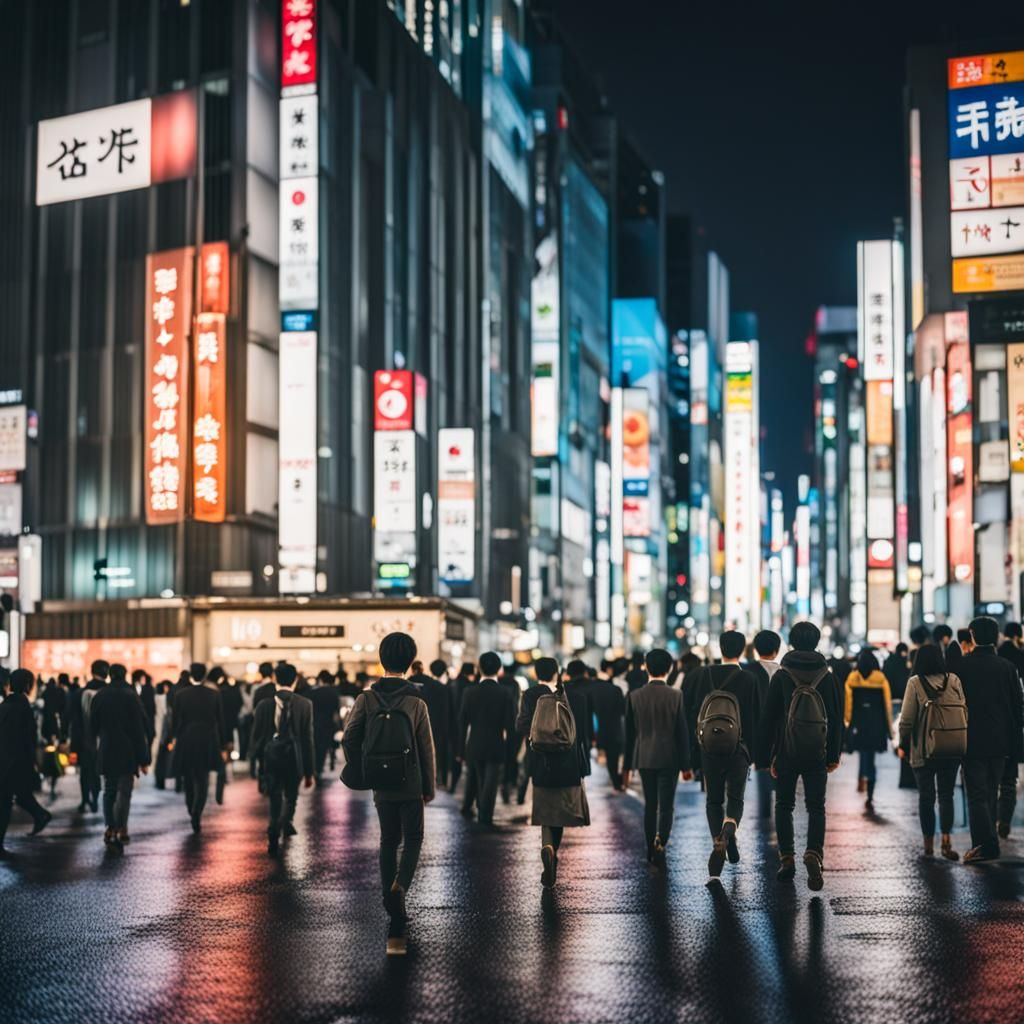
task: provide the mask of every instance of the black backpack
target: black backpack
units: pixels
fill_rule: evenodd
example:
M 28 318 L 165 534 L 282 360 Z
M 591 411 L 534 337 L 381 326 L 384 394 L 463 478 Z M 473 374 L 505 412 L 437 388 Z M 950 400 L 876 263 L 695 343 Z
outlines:
M 263 761 L 264 773 L 277 779 L 288 780 L 295 778 L 298 773 L 295 743 L 291 726 L 292 718 L 291 700 L 283 701 L 280 720 L 277 730 L 264 748 Z
M 741 739 L 741 712 L 739 702 L 735 694 L 722 688 L 741 670 L 736 669 L 727 676 L 718 687 L 714 686 L 713 669 L 708 669 L 712 688 L 702 702 L 697 721 L 697 736 L 702 751 L 708 755 L 731 757 L 738 749 Z
M 377 700 L 377 708 L 369 713 L 362 750 L 363 782 L 374 790 L 402 790 L 417 765 L 416 745 L 413 726 L 409 717 L 404 711 L 388 702 L 382 694 L 375 690 L 367 692 Z
M 787 671 L 795 687 L 789 705 L 783 739 L 783 749 L 788 760 L 796 762 L 825 764 L 827 754 L 828 717 L 824 701 L 818 689 L 819 684 L 831 672 L 826 665 L 809 684 L 800 683 Z

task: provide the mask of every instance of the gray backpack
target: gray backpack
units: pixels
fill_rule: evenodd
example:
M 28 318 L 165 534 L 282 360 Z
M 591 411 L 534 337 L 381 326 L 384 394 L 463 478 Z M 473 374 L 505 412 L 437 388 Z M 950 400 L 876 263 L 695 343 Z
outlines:
M 531 748 L 541 753 L 556 753 L 570 750 L 576 745 L 576 722 L 564 694 L 552 693 L 539 697 L 536 705 L 530 727 L 529 741 Z
M 967 749 L 968 711 L 966 704 L 955 697 L 949 686 L 947 673 L 940 690 L 934 690 L 923 675 L 918 677 L 927 699 L 923 708 L 923 747 L 926 760 L 960 760 L 965 756 Z
M 739 702 L 735 694 L 721 688 L 715 688 L 710 691 L 704 699 L 699 712 L 697 724 L 697 736 L 702 752 L 711 756 L 732 756 L 738 748 L 741 738 L 741 714 Z M 740 670 L 736 669 L 722 683 L 723 687 Z

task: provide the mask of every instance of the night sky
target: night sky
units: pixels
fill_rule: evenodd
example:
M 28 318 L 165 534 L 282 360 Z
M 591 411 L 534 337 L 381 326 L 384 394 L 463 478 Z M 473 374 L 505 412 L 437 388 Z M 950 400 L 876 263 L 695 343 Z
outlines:
M 810 471 L 812 373 L 803 348 L 818 305 L 856 303 L 856 240 L 891 235 L 894 217 L 904 215 L 904 148 L 902 105 L 906 49 L 915 43 L 996 41 L 989 50 L 1024 40 L 1024 5 L 981 5 L 896 0 L 892 3 L 787 5 L 781 20 L 778 7 L 641 0 L 557 0 L 559 23 L 645 158 L 666 174 L 670 210 L 693 215 L 730 270 L 732 310 L 753 309 L 760 317 L 762 418 L 766 427 L 765 468 L 775 470 L 789 498 L 795 497 L 795 474 Z M 798 464 L 795 440 L 804 452 Z

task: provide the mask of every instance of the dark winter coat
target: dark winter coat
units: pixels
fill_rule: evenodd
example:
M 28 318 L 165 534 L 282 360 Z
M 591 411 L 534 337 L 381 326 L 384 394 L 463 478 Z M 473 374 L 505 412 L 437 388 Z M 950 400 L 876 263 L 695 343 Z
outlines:
M 483 679 L 478 683 L 467 688 L 463 697 L 459 729 L 459 748 L 465 760 L 501 764 L 505 762 L 508 741 L 514 730 L 516 714 L 516 706 L 506 690 L 493 679 Z
M 297 778 L 308 778 L 314 775 L 314 709 L 309 699 L 285 690 L 281 701 L 289 703 L 290 731 L 294 743 Z M 278 700 L 264 700 L 255 709 L 251 741 L 254 761 L 262 765 L 264 751 L 267 744 L 276 733 L 275 722 Z
M 959 662 L 957 673 L 962 683 L 968 710 L 967 758 L 990 758 L 1007 757 L 1019 762 L 1024 759 L 1024 739 L 1022 735 L 1022 720 L 1024 713 L 1021 683 L 1014 665 L 997 654 L 993 646 L 979 646 Z
M 453 692 L 449 685 L 432 677 L 424 675 L 413 679 L 419 686 L 419 694 L 426 704 L 435 746 L 447 756 L 448 747 L 455 729 L 455 714 Z
M 218 769 L 225 744 L 225 731 L 220 694 L 216 688 L 201 683 L 181 689 L 175 697 L 172 711 L 175 748 L 174 753 L 175 772 L 180 776 L 197 775 Z
M 149 765 L 151 760 L 149 734 L 144 711 L 141 701 L 133 686 L 126 682 L 110 683 L 95 695 L 90 710 L 91 728 L 98 742 L 98 768 L 101 775 L 108 776 L 136 775 L 141 767 Z
M 700 749 L 697 730 L 699 714 L 704 701 L 713 690 L 724 690 L 735 695 L 740 708 L 741 746 L 746 752 L 749 759 L 753 760 L 758 730 L 760 703 L 756 678 L 749 670 L 735 664 L 721 664 L 704 667 L 696 673 L 692 685 L 688 681 L 684 694 L 687 721 L 690 729 L 689 740 L 693 757 L 699 757 Z
M 10 695 L 0 703 L 0 783 L 13 790 L 29 788 L 34 784 L 37 775 L 35 762 L 37 741 L 37 730 L 34 712 L 27 697 L 20 693 Z
M 590 704 L 597 721 L 597 744 L 602 749 L 621 748 L 624 742 L 625 696 L 620 688 L 612 680 L 599 678 L 591 683 L 589 689 Z

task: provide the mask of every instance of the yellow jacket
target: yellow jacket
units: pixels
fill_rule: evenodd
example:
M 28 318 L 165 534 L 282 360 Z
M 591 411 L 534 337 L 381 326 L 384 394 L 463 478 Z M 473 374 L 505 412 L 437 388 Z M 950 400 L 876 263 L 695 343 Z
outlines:
M 866 679 L 856 671 L 851 672 L 845 682 L 845 698 L 844 723 L 847 729 L 850 725 L 853 713 L 854 688 L 876 688 L 882 691 L 889 733 L 892 735 L 893 724 L 891 691 L 888 679 L 881 670 L 873 670 Z

